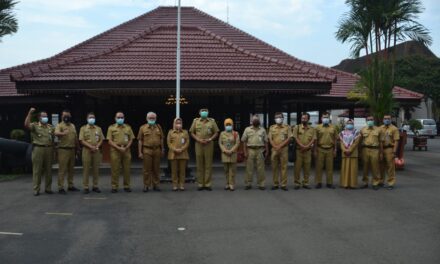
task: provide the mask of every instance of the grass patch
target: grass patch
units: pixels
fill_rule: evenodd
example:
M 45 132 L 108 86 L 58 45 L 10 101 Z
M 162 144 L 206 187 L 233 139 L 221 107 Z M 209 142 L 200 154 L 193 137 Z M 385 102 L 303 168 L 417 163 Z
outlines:
M 0 182 L 11 181 L 16 179 L 21 175 L 19 174 L 4 174 L 6 175 L 0 174 Z

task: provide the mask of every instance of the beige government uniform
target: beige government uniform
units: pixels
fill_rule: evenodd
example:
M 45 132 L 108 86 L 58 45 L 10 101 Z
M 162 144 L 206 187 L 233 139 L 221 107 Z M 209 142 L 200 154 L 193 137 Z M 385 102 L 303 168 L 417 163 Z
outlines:
M 297 144 L 296 154 L 296 158 L 294 172 L 294 185 L 297 186 L 303 185 L 304 186 L 309 186 L 309 180 L 311 167 L 312 149 L 312 145 L 307 151 L 301 152 L 300 148 Z M 302 123 L 293 128 L 293 137 L 299 141 L 302 145 L 307 145 L 316 139 L 315 129 L 309 126 L 305 127 Z M 304 178 L 302 182 L 300 180 L 300 177 L 302 169 L 304 172 Z
M 280 186 L 280 171 L 281 173 L 281 187 L 287 187 L 287 176 L 288 154 L 288 143 L 285 146 L 277 151 L 272 146 L 271 157 L 272 168 L 273 176 L 273 186 L 278 187 Z M 268 136 L 271 142 L 276 145 L 280 145 L 288 139 L 290 140 L 292 137 L 292 131 L 290 126 L 285 124 L 280 125 L 276 124 L 270 127 Z
M 123 180 L 124 188 L 130 188 L 130 175 L 131 157 L 131 153 L 130 149 L 129 149 L 122 153 L 118 150 L 110 146 L 111 177 L 111 181 L 112 189 L 117 189 L 119 185 L 119 177 L 122 169 L 124 181 Z M 114 124 L 109 127 L 107 133 L 107 139 L 113 141 L 116 145 L 121 146 L 127 146 L 130 140 L 134 139 L 134 135 L 132 130 L 130 126 L 126 124 L 120 125 Z
M 219 146 L 222 152 L 221 157 L 222 162 L 224 166 L 224 172 L 226 180 L 226 185 L 230 187 L 234 187 L 235 183 L 235 179 L 237 163 L 237 151 L 240 144 L 240 137 L 237 131 L 232 131 L 230 132 L 222 131 L 219 137 Z M 232 152 L 231 156 L 227 154 L 223 152 L 227 150 Z
M 160 162 L 162 151 L 164 136 L 162 129 L 158 124 L 153 125 L 145 124 L 140 127 L 137 139 L 142 142 L 143 150 L 142 149 L 143 157 L 143 179 L 144 187 L 155 187 L 159 186 L 160 182 Z
M 195 142 L 196 165 L 197 167 L 197 177 L 198 187 L 211 187 L 212 183 L 212 166 L 214 146 L 214 142 L 212 141 L 204 145 L 198 142 Z M 219 132 L 218 127 L 214 119 L 210 118 L 203 119 L 201 118 L 195 118 L 190 128 L 189 132 L 195 134 L 198 138 L 203 139 L 207 139 L 212 137 L 215 133 Z
M 387 182 L 389 186 L 394 186 L 396 179 L 395 173 L 394 152 L 394 147 L 398 142 L 400 138 L 399 130 L 393 125 L 391 124 L 388 126 L 383 125 L 380 127 L 382 132 L 383 156 L 383 161 L 381 162 L 380 173 L 380 179 L 378 183 L 383 184 L 385 180 L 385 173 L 388 177 Z
M 32 144 L 33 144 L 32 157 L 33 179 L 33 189 L 36 193 L 40 191 L 41 179 L 43 175 L 45 179 L 45 191 L 51 191 L 52 177 L 53 144 L 54 134 L 54 129 L 52 125 L 48 124 L 44 125 L 39 122 L 35 122 L 30 124 L 29 128 L 30 128 Z
M 76 151 L 77 138 L 77 134 L 75 126 L 71 123 L 62 122 L 57 125 L 55 129 L 55 133 L 62 133 L 67 130 L 69 134 L 61 136 L 58 136 L 58 161 L 59 165 L 58 180 L 58 190 L 64 189 L 64 180 L 67 173 L 68 179 L 68 189 L 74 186 L 73 180 Z
M 369 185 L 369 178 L 368 176 L 370 168 L 372 173 L 372 185 L 377 186 L 380 180 L 379 176 L 380 150 L 380 146 L 382 139 L 382 132 L 380 128 L 375 126 L 371 127 L 368 126 L 361 129 L 362 141 L 362 149 L 363 171 L 363 180 L 364 185 Z
M 83 145 L 82 148 L 83 175 L 83 185 L 84 189 L 89 189 L 89 179 L 90 171 L 92 171 L 93 177 L 93 188 L 98 188 L 99 178 L 99 170 L 102 158 L 101 149 L 93 152 L 87 147 Z M 87 124 L 81 127 L 79 135 L 79 140 L 95 147 L 102 144 L 104 137 L 102 130 L 99 126 Z
M 264 155 L 265 147 L 268 142 L 267 134 L 265 129 L 261 127 L 256 128 L 253 126 L 248 126 L 244 131 L 242 136 L 241 141 L 246 144 L 247 152 L 248 156 L 246 162 L 246 171 L 245 186 L 251 186 L 253 181 L 253 176 L 254 168 L 257 167 L 257 183 L 259 187 L 265 187 L 265 159 Z
M 189 135 L 187 130 L 182 130 L 172 129 L 168 132 L 167 139 L 167 144 L 169 149 L 168 156 L 168 160 L 170 161 L 171 165 L 172 182 L 173 188 L 183 188 L 185 182 L 186 172 L 186 166 L 189 159 L 188 149 L 190 140 Z M 178 153 L 174 151 L 181 148 L 182 152 Z
M 326 184 L 333 185 L 333 167 L 335 148 L 336 148 L 335 144 L 338 134 L 334 126 L 330 124 L 327 125 L 321 124 L 316 127 L 317 152 L 316 171 L 315 184 L 322 184 L 322 176 L 324 165 L 326 170 Z

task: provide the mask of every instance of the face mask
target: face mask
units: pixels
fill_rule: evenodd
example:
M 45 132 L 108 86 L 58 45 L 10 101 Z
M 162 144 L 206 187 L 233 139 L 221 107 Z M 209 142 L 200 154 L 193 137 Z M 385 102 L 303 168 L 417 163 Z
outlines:
M 201 110 L 200 115 L 202 118 L 207 118 L 208 116 L 208 112 L 206 111 L 202 111 Z
M 229 125 L 225 127 L 226 131 L 231 132 L 233 128 L 233 127 Z
M 48 117 L 41 117 L 41 123 L 43 124 L 47 124 L 48 122 Z
M 176 124 L 175 127 L 178 131 L 179 130 L 182 128 L 182 124 Z
M 302 121 L 303 126 L 304 125 L 307 125 L 308 123 L 308 121 Z
M 118 118 L 117 117 L 116 122 L 118 125 L 123 125 L 124 123 L 124 118 Z
M 385 125 L 390 125 L 391 124 L 391 120 L 387 119 L 383 119 L 385 120 L 383 121 Z
M 155 125 L 156 121 L 154 120 L 148 120 L 148 124 L 151 125 Z
M 354 129 L 354 125 L 352 124 L 347 124 L 346 127 L 348 130 L 353 130 Z
M 374 121 L 370 120 L 369 121 L 368 119 L 367 124 L 369 127 L 373 127 L 374 125 Z
M 90 118 L 87 120 L 89 125 L 94 125 L 95 123 L 95 118 Z
M 328 118 L 323 118 L 322 120 L 323 124 L 327 125 L 328 124 L 330 123 L 330 119 Z
M 71 117 L 69 116 L 65 116 L 64 115 L 63 120 L 65 123 L 69 123 L 71 119 Z
M 275 118 L 276 125 L 277 124 L 281 124 L 283 121 L 283 119 L 281 118 Z
M 252 123 L 253 126 L 258 127 L 260 125 L 260 121 L 258 120 L 253 120 Z

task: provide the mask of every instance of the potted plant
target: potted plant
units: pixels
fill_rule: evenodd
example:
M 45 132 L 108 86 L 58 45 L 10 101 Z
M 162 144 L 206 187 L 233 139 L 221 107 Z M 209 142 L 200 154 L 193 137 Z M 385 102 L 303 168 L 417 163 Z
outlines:
M 415 119 L 411 119 L 408 124 L 409 124 L 410 130 L 414 133 L 413 144 L 413 149 L 414 151 L 417 147 L 419 151 L 422 148 L 424 148 L 426 152 L 427 148 L 427 137 L 419 136 L 419 130 L 423 128 L 421 122 Z

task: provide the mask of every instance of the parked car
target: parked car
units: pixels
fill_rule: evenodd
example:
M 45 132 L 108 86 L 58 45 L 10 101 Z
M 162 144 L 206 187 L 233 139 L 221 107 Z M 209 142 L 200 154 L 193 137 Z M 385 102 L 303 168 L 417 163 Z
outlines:
M 434 138 L 437 134 L 437 126 L 436 122 L 432 119 L 418 119 L 416 120 L 420 121 L 423 127 L 422 129 L 418 131 L 418 134 L 421 136 L 429 136 L 430 138 Z

